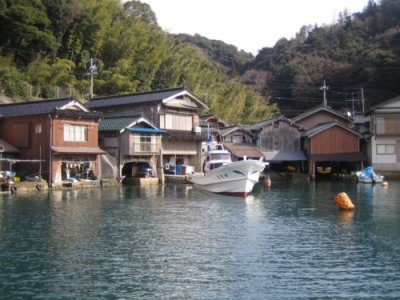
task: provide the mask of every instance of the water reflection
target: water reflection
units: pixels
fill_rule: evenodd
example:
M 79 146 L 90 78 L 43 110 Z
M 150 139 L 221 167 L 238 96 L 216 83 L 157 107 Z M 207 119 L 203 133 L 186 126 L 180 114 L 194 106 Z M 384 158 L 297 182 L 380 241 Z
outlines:
M 234 298 L 258 299 L 273 298 L 395 298 L 400 284 L 400 267 L 398 256 L 400 249 L 400 186 L 393 182 L 388 187 L 339 182 L 282 181 L 274 181 L 271 186 L 256 185 L 254 194 L 245 199 L 204 193 L 187 185 L 168 185 L 153 187 L 133 187 L 56 191 L 41 193 L 0 196 L 0 295 L 2 299 L 34 298 L 65 299 L 146 299 L 165 298 L 184 299 L 203 298 L 207 299 Z M 340 192 L 346 192 L 357 207 L 354 211 L 340 211 L 334 203 L 334 196 Z

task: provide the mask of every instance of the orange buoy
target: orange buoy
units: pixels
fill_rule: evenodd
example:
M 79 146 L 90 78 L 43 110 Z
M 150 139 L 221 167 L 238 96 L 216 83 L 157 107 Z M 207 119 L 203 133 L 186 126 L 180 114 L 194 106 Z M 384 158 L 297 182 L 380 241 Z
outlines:
M 342 193 L 338 193 L 335 197 L 335 203 L 340 209 L 347 210 L 352 210 L 356 207 L 354 205 L 348 196 L 345 192 L 340 192 Z

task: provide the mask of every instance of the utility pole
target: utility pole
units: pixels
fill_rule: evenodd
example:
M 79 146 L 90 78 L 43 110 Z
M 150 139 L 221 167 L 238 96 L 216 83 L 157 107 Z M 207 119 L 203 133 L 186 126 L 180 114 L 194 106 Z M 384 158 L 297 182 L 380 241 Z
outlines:
M 351 94 L 351 98 L 350 100 L 346 100 L 346 101 L 350 101 L 352 104 L 352 116 L 354 119 L 355 113 L 355 102 L 356 100 L 354 98 L 353 93 Z
M 90 99 L 92 99 L 94 94 L 93 93 L 93 77 L 96 73 L 97 75 L 97 68 L 95 64 L 94 65 L 93 60 L 91 57 L 90 62 L 89 70 L 90 82 L 90 92 L 89 90 Z
M 362 108 L 362 112 L 365 113 L 365 106 L 364 91 L 362 87 L 361 89 L 361 98 Z
M 320 87 L 320 90 L 323 90 L 323 104 L 326 108 L 327 104 L 326 91 L 330 88 L 327 86 L 326 85 L 325 79 L 322 87 Z

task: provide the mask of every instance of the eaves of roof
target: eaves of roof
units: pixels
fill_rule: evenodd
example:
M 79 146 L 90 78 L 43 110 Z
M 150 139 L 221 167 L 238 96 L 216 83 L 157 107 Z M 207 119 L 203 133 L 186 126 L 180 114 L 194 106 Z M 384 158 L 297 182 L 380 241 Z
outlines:
M 317 106 L 293 118 L 292 117 L 292 121 L 297 122 L 320 111 L 325 111 L 330 113 L 343 119 L 348 120 L 348 117 L 344 114 L 340 113 L 340 112 L 333 109 L 327 106 L 321 105 L 322 106 Z
M 90 108 L 98 108 L 103 107 L 123 105 L 143 103 L 148 102 L 158 102 L 168 98 L 178 93 L 187 90 L 180 86 L 179 88 L 174 88 L 162 90 L 151 91 L 121 95 L 115 95 L 103 97 L 96 97 L 90 100 L 86 105 Z
M 356 131 L 344 125 L 343 125 L 335 120 L 336 121 L 333 121 L 321 124 L 314 127 L 310 129 L 304 133 L 304 136 L 309 137 L 315 136 L 316 135 L 332 127 L 334 127 L 336 126 L 348 131 L 359 137 L 362 137 L 362 135 Z
M 54 112 L 71 102 L 74 101 L 80 102 L 74 98 L 60 98 L 58 99 L 39 100 L 8 104 L 4 104 L 0 105 L 0 117 L 22 116 L 27 115 L 35 115 L 46 114 Z

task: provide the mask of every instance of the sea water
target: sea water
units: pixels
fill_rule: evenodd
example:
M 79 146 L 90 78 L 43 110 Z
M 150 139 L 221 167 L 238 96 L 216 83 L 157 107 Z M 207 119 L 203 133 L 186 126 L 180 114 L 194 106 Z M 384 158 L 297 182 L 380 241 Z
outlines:
M 190 185 L 167 185 L 155 187 L 127 187 L 95 189 L 41 191 L 0 195 L 0 299 L 307 299 L 311 298 L 394 299 L 400 297 L 400 182 L 389 182 L 388 186 L 361 184 L 338 181 L 281 180 L 273 182 L 270 188 L 258 183 L 252 196 L 245 199 L 212 194 L 197 190 Z M 341 211 L 334 205 L 334 196 L 340 192 L 346 192 L 357 208 L 353 211 Z

